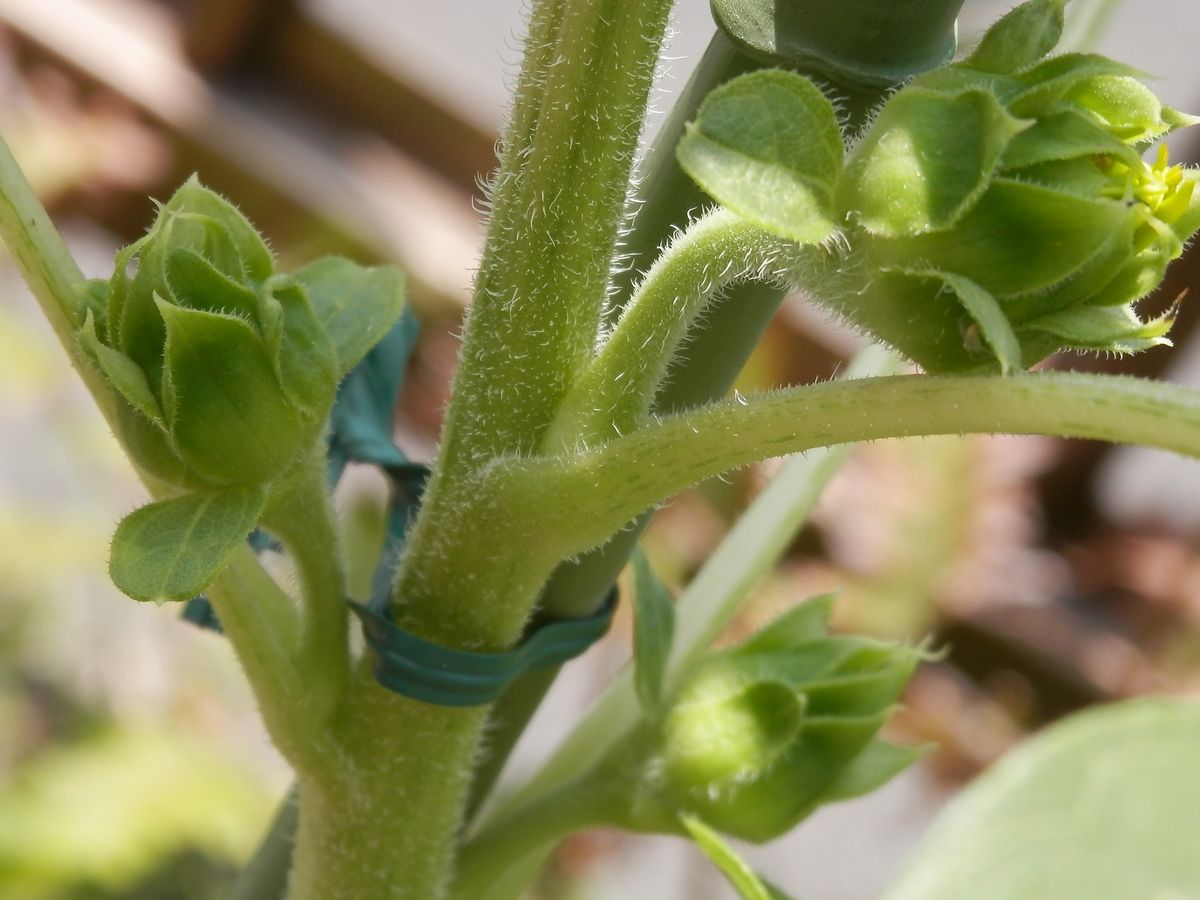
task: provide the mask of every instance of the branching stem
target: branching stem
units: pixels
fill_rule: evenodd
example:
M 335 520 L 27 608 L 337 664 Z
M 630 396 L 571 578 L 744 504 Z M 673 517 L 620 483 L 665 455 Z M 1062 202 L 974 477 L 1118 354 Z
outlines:
M 903 376 L 825 383 L 779 391 L 744 400 L 719 403 L 664 419 L 588 452 L 498 462 L 489 475 L 506 500 L 548 520 L 559 509 L 558 534 L 570 533 L 581 551 L 600 543 L 637 514 L 686 487 L 723 472 L 767 458 L 855 441 L 894 437 L 976 433 L 1034 434 L 1095 439 L 1165 449 L 1200 457 L 1200 393 L 1180 386 L 1135 378 L 1071 373 L 1043 373 L 1014 376 Z
M 694 223 L 668 246 L 641 282 L 600 352 L 566 396 L 543 445 L 549 451 L 605 440 L 632 431 L 647 416 L 655 396 L 682 341 L 709 304 L 729 286 L 745 279 L 769 280 L 776 274 L 773 269 L 780 259 L 795 252 L 795 244 L 767 234 L 724 209 L 715 209 Z

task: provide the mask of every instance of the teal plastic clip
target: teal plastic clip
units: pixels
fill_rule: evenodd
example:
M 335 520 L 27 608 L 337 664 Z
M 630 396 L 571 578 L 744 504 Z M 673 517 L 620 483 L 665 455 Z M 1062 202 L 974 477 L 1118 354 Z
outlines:
M 527 670 L 560 665 L 584 652 L 608 631 L 616 607 L 617 593 L 614 587 L 601 609 L 587 618 L 536 622 L 524 640 L 511 650 L 495 654 L 452 649 L 424 640 L 401 629 L 388 615 L 387 610 L 350 602 L 351 607 L 361 621 L 367 642 L 375 657 L 374 672 L 376 680 L 387 689 L 424 702 L 443 706 L 466 707 L 483 705 L 495 701 L 510 682 Z

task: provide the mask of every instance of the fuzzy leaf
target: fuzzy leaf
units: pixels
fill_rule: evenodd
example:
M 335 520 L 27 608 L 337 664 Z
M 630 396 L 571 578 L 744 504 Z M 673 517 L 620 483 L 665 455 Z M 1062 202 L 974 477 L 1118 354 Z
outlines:
M 987 187 L 1008 142 L 1026 126 L 1009 115 L 990 92 L 972 89 L 953 96 L 920 88 L 910 88 L 897 94 L 886 104 L 863 141 L 855 149 L 845 169 L 839 190 L 839 204 L 848 215 L 855 215 L 866 230 L 885 237 L 912 235 L 949 226 L 956 222 Z
M 954 799 L 935 824 L 907 868 L 884 895 L 884 900 L 1065 900 L 1070 897 L 1091 900 L 1179 900 L 1196 897 L 1200 886 L 1200 854 L 1196 853 L 1195 820 L 1200 804 L 1200 769 L 1195 764 L 1195 748 L 1200 745 L 1200 705 L 1154 698 L 1102 707 L 1073 717 L 1047 729 L 1009 754 Z
M 1140 156 L 1134 149 L 1111 135 L 1085 113 L 1074 110 L 1066 110 L 1040 119 L 1036 124 L 1015 137 L 1004 150 L 1001 166 L 1006 171 L 1047 163 L 1089 156 L 1114 156 L 1131 167 L 1139 165 Z
M 405 305 L 405 282 L 403 273 L 391 266 L 365 267 L 340 257 L 324 257 L 293 273 L 292 277 L 304 288 L 317 320 L 332 342 L 337 357 L 340 376 L 352 370 L 371 348 L 387 334 L 402 313 Z
M 258 486 L 204 494 L 190 494 L 144 506 L 122 519 L 113 538 L 109 568 L 111 578 L 120 590 L 136 600 L 187 600 L 209 585 L 256 524 L 265 503 L 266 491 Z
M 1013 73 L 1033 65 L 1056 47 L 1061 38 L 1064 26 L 1064 9 L 1066 0 L 1032 0 L 1012 10 L 987 30 L 980 43 L 964 62 L 966 66 L 985 72 L 1004 74 Z
M 680 817 L 681 823 L 696 844 L 723 874 L 742 900 L 789 900 L 782 892 L 763 881 L 753 870 L 719 834 L 694 816 L 684 815 Z
M 1104 121 L 1111 132 L 1123 140 L 1134 144 L 1152 140 L 1169 131 L 1171 126 L 1163 120 L 1163 107 L 1152 90 L 1134 77 L 1116 75 L 1100 75 L 1083 81 L 1067 94 L 1066 99 L 1084 108 Z
M 274 262 L 270 251 L 260 234 L 244 215 L 229 201 L 201 184 L 194 174 L 177 190 L 163 207 L 159 222 L 169 223 L 172 229 L 188 234 L 186 241 L 183 234 L 173 234 L 172 246 L 190 245 L 226 274 L 238 281 L 246 278 L 262 282 L 274 271 Z
M 170 430 L 180 453 L 193 468 L 216 483 L 253 484 L 278 475 L 298 454 L 305 424 L 302 414 L 284 396 L 268 354 L 252 326 L 240 319 L 161 303 L 160 310 L 167 329 L 166 354 L 167 383 L 163 403 Z
M 334 397 L 340 372 L 337 353 L 330 338 L 316 318 L 305 292 L 298 284 L 288 279 L 281 279 L 267 288 L 271 296 L 279 305 L 280 319 L 272 340 L 268 340 L 268 350 L 272 356 L 279 382 L 290 401 L 307 415 L 323 419 Z
M 974 340 L 982 339 L 999 363 L 1002 373 L 1024 369 L 1020 344 L 1004 311 L 993 295 L 969 279 L 949 273 L 931 272 L 927 275 L 941 281 L 946 289 L 955 295 L 978 329 L 978 335 Z M 972 338 L 967 335 L 968 344 Z
M 835 597 L 832 593 L 814 597 L 797 604 L 764 627 L 739 646 L 738 653 L 765 653 L 791 650 L 804 643 L 815 641 L 827 636 L 829 618 Z
M 820 796 L 821 804 L 840 802 L 861 797 L 882 787 L 927 753 L 929 748 L 900 746 L 874 738 L 834 779 Z
M 657 577 L 644 553 L 639 550 L 634 553 L 632 561 L 635 577 L 634 679 L 638 698 L 646 715 L 652 717 L 656 715 L 661 707 L 665 672 L 674 634 L 674 605 L 668 589 Z
M 1027 87 L 1008 103 L 1009 111 L 1015 116 L 1032 118 L 1050 113 L 1072 91 L 1092 78 L 1099 76 L 1126 76 L 1135 78 L 1142 74 L 1134 68 L 1100 55 L 1077 53 L 1069 53 L 1047 59 L 1033 68 L 1019 74 L 1016 79 Z
M 1104 247 L 1111 234 L 1121 229 L 1127 220 L 1127 207 L 1118 201 L 1085 198 L 1029 183 L 997 178 L 979 200 L 951 231 L 941 231 L 893 239 L 876 239 L 874 252 L 878 264 L 899 269 L 909 268 L 918 261 L 941 272 L 952 272 L 971 280 L 999 298 L 1050 288 L 1069 277 Z
M 252 320 L 258 315 L 258 303 L 254 291 L 233 280 L 193 250 L 186 248 L 179 248 L 168 252 L 166 262 L 166 275 L 172 299 L 176 302 L 194 309 L 229 314 Z
M 1129 306 L 1084 306 L 1069 309 L 1031 322 L 1029 328 L 1048 333 L 1060 338 L 1068 346 L 1080 349 L 1121 353 L 1135 353 L 1157 346 L 1171 344 L 1166 336 L 1173 324 L 1173 315 L 1169 314 L 1143 323 Z
M 676 151 L 681 166 L 709 195 L 745 219 L 773 233 L 805 244 L 822 242 L 836 231 L 831 205 L 832 193 L 842 164 L 843 146 L 836 114 L 830 101 L 811 81 L 799 75 L 778 70 L 761 70 L 730 81 L 708 95 Z
M 95 322 L 89 309 L 79 335 L 80 345 L 100 369 L 111 386 L 136 410 L 161 429 L 165 426 L 161 407 L 144 374 L 134 361 L 100 341 L 95 329 Z

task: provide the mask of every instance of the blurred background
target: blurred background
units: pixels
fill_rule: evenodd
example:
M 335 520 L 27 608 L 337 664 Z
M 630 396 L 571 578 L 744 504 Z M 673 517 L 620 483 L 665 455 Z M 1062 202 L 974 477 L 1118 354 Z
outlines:
M 270 238 L 285 265 L 326 251 L 395 262 L 405 269 L 425 328 L 396 418 L 398 440 L 418 459 L 431 453 L 455 360 L 456 334 L 482 238 L 478 200 L 519 58 L 522 0 L 0 0 L 0 129 L 63 230 L 87 275 L 108 276 L 115 249 L 141 235 L 160 199 L 191 172 L 237 201 Z M 838 626 L 906 640 L 932 635 L 949 655 L 918 673 L 892 736 L 940 746 L 928 760 L 877 795 L 821 812 L 787 839 L 751 853 L 768 875 L 807 900 L 867 900 L 874 897 L 954 790 L 1032 730 L 1082 707 L 1147 692 L 1200 693 L 1200 467 L 1171 456 L 1088 443 L 1004 438 L 880 442 L 856 451 L 778 571 L 758 587 L 736 629 L 744 630 L 813 593 L 839 589 Z M 9 899 L 216 898 L 256 843 L 290 777 L 263 734 L 240 674 L 222 639 L 178 621 L 178 610 L 137 604 L 116 594 L 105 578 L 106 543 L 116 520 L 141 500 L 139 487 L 8 261 L 0 255 L 0 897 Z M 685 843 L 597 832 L 568 841 L 537 888 L 538 898 L 724 900 L 732 896 Z M 1169 105 L 1200 111 L 1199 7 L 1191 0 L 1076 0 L 1073 39 L 1148 70 Z M 767 466 L 706 484 L 662 510 L 646 540 L 657 569 L 674 586 L 685 584 L 770 472 Z M 857 344 L 796 300 L 788 303 L 740 379 L 742 392 L 830 376 Z M 628 654 L 629 621 L 625 612 L 605 644 L 567 670 L 519 751 L 512 777 L 530 772 Z M 1196 304 L 1183 303 L 1174 348 L 1126 360 L 1062 358 L 1059 367 L 1130 372 L 1200 385 Z M 681 0 L 656 105 L 666 110 L 711 34 L 706 2 Z M 371 521 L 381 504 L 380 481 L 360 470 L 342 496 L 348 525 Z M 1012 4 L 1007 0 L 968 0 L 962 21 L 963 43 Z M 1155 302 L 1164 307 L 1197 282 L 1198 256 L 1177 264 Z M 1176 161 L 1197 161 L 1197 145 L 1185 134 L 1173 149 Z

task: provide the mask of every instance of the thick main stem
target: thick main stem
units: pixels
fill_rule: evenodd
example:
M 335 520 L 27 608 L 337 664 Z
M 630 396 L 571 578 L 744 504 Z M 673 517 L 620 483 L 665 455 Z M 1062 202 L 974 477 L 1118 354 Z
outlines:
M 542 559 L 543 523 L 515 520 L 481 493 L 480 470 L 496 455 L 531 452 L 552 420 L 563 395 L 591 356 L 638 137 L 670 5 L 669 0 L 543 0 L 534 8 L 530 40 L 507 144 L 493 194 L 494 208 L 438 459 L 395 586 L 395 616 L 408 630 L 451 645 L 499 648 L 516 640 L 552 560 Z
M 300 816 L 288 900 L 438 900 L 447 886 L 470 765 L 484 720 L 485 708 L 453 709 L 432 706 L 389 693 L 375 683 L 368 666 L 362 665 L 354 673 L 348 698 L 332 726 L 337 736 L 337 756 L 322 768 L 300 773 Z

